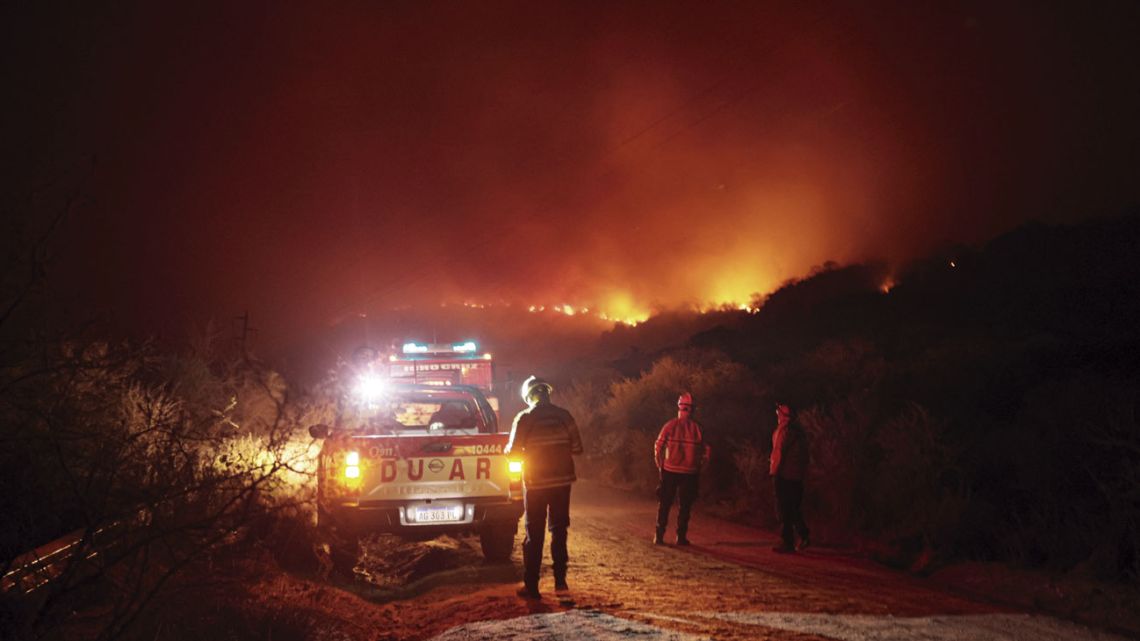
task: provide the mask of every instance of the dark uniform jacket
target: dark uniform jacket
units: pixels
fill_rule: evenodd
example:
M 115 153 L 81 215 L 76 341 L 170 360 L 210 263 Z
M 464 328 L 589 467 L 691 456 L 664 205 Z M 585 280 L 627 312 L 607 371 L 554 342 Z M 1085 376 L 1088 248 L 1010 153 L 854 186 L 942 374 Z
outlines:
M 773 448 L 770 460 L 770 474 L 784 479 L 800 481 L 805 479 L 809 462 L 809 446 L 807 434 L 803 428 L 794 422 L 790 422 L 783 428 L 777 428 L 773 434 Z
M 571 454 L 581 454 L 583 450 L 578 426 L 569 412 L 548 402 L 541 402 L 530 408 L 522 411 L 515 417 L 506 452 L 523 458 L 523 480 L 527 489 L 541 489 L 569 485 L 576 480 L 574 464 Z

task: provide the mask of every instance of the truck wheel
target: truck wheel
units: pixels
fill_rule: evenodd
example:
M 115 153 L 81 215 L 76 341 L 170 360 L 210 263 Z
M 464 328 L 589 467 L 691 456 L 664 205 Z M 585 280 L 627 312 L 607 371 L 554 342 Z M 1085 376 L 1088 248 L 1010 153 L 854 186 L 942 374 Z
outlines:
M 496 523 L 485 525 L 480 531 L 480 541 L 483 554 L 485 559 L 492 562 L 502 562 L 508 560 L 514 548 L 514 543 L 518 523 L 512 522 L 507 523 Z

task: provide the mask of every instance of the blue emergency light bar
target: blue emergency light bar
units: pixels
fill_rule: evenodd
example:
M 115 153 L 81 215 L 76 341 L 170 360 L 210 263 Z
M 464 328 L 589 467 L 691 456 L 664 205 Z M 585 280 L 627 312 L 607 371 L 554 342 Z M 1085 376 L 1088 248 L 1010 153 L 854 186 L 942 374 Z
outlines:
M 475 354 L 478 350 L 478 345 L 473 341 L 467 341 L 467 342 L 451 344 L 436 344 L 428 345 L 411 342 L 405 343 L 401 349 L 404 354 L 454 353 L 465 354 Z

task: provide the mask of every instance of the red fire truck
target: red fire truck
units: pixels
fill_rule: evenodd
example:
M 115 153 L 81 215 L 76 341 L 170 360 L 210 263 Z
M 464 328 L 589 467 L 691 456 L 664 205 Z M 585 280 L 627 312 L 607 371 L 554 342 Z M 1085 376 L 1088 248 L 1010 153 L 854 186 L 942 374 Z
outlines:
M 491 353 L 481 352 L 474 340 L 458 343 L 434 344 L 406 342 L 398 350 L 393 349 L 387 357 L 386 369 L 389 380 L 394 383 L 426 384 L 443 386 L 458 385 L 468 385 L 480 389 L 497 412 L 498 406 L 493 383 L 493 361 Z

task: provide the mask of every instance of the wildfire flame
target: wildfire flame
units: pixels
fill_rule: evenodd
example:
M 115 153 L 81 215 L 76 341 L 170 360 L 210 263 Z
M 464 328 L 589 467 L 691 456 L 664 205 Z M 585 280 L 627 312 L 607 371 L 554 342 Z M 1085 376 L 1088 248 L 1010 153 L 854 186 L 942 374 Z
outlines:
M 536 303 L 529 304 L 526 308 L 529 313 L 538 314 L 549 311 L 567 316 L 591 316 L 607 322 L 613 322 L 633 326 L 646 321 L 650 315 L 650 311 L 634 304 L 630 295 L 622 293 L 611 295 L 608 301 L 602 304 L 576 305 L 568 303 L 558 303 L 550 305 Z
M 637 302 L 634 293 L 622 290 L 614 290 L 602 296 L 601 300 L 574 303 L 562 301 L 556 302 L 537 302 L 519 305 L 531 314 L 555 314 L 572 317 L 591 317 L 605 322 L 631 326 L 636 326 L 646 322 L 655 311 L 660 311 L 658 307 Z M 748 279 L 742 276 L 734 275 L 711 285 L 717 296 L 703 303 L 671 308 L 669 309 L 687 309 L 702 314 L 738 311 L 752 314 L 759 310 L 758 294 L 747 286 Z M 507 302 L 483 302 L 465 298 L 459 304 L 468 309 L 482 309 L 513 306 Z M 440 305 L 445 307 L 450 304 L 445 302 Z
M 615 291 L 608 294 L 603 300 L 585 304 L 574 304 L 566 302 L 546 303 L 532 303 L 523 306 L 528 313 L 535 314 L 549 313 L 572 317 L 577 316 L 595 318 L 602 321 L 630 326 L 636 326 L 647 321 L 654 312 L 655 307 L 637 303 L 631 293 L 624 291 Z M 740 302 L 740 298 L 727 297 L 698 305 L 690 305 L 688 309 L 703 314 L 731 311 L 740 311 L 748 313 L 756 313 L 759 309 L 755 293 L 746 298 L 751 302 Z M 471 309 L 484 309 L 498 307 L 511 307 L 510 302 L 488 303 L 468 299 L 459 303 L 464 307 Z M 440 305 L 446 307 L 448 302 Z

